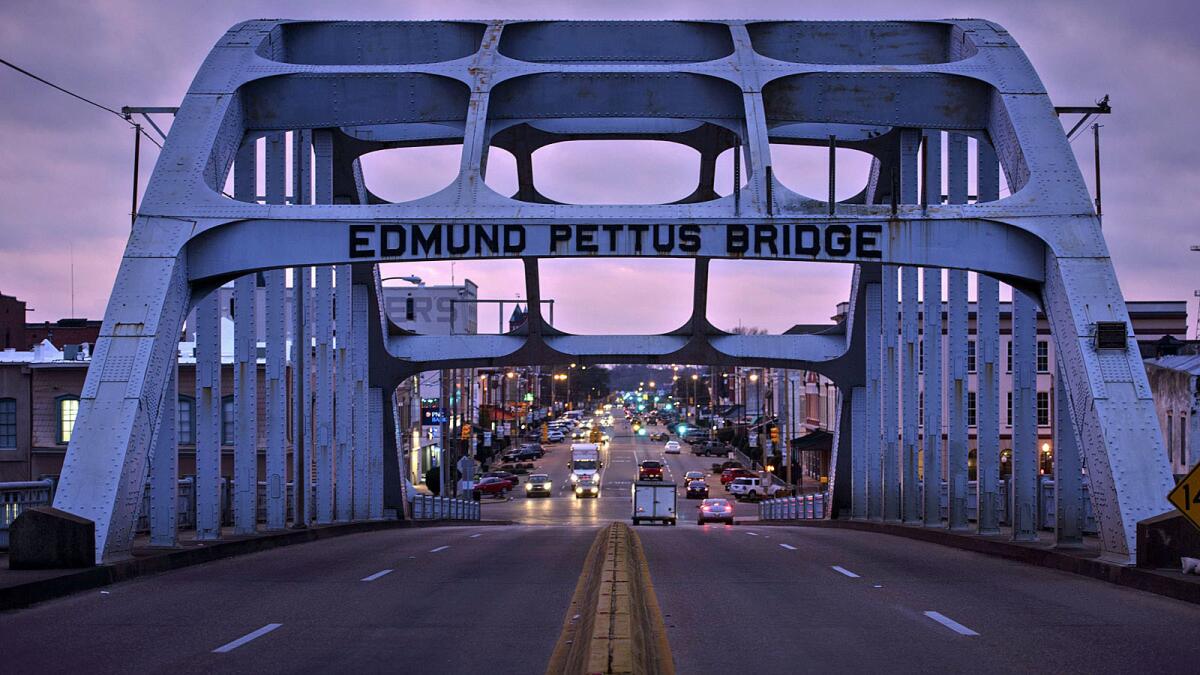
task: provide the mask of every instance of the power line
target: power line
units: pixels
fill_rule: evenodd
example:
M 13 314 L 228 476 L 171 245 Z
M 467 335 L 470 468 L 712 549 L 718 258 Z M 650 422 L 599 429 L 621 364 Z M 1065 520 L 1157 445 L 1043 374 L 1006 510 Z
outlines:
M 0 57 L 0 63 L 34 80 L 115 116 L 136 129 L 155 145 L 161 149 L 162 145 L 138 125 L 134 123 L 118 111 L 67 89 L 31 72 Z

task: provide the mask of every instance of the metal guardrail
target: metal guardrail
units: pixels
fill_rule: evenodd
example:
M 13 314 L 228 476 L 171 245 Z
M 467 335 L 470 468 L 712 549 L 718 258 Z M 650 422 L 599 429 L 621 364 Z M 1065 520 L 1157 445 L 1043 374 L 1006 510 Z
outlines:
M 9 527 L 21 512 L 28 508 L 51 505 L 54 481 L 49 479 L 39 481 L 32 481 L 0 483 L 0 549 L 7 549 L 9 541 Z
M 766 500 L 759 503 L 759 517 L 763 520 L 787 520 L 823 518 L 827 516 L 828 492 L 796 497 L 788 497 Z M 1043 477 L 1038 490 L 1038 526 L 1044 530 L 1053 530 L 1055 526 L 1056 510 L 1055 481 Z M 1097 534 L 1098 530 L 1089 496 L 1089 484 L 1085 481 L 1083 485 L 1085 517 L 1082 531 L 1086 534 Z M 999 524 L 1009 525 L 1008 481 L 999 481 Z M 968 485 L 968 520 L 974 522 L 977 516 L 977 482 L 971 481 Z M 946 519 L 948 512 L 948 485 L 943 481 L 940 485 L 940 517 Z
M 416 494 L 412 501 L 412 516 L 414 520 L 455 520 L 478 521 L 481 517 L 481 511 L 479 502 L 471 500 L 420 494 Z

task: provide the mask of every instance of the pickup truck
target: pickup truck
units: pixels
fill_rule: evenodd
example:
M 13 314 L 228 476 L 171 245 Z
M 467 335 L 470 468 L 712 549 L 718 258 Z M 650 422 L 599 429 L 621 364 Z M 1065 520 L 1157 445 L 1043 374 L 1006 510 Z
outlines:
M 722 457 L 727 456 L 731 449 L 727 444 L 714 440 L 706 440 L 693 443 L 691 447 L 692 453 L 697 456 L 715 456 Z
M 754 501 L 764 497 L 773 497 L 785 489 L 781 485 L 772 484 L 764 484 L 761 478 L 757 477 L 741 476 L 732 480 L 727 486 L 728 492 L 738 500 L 747 500 Z

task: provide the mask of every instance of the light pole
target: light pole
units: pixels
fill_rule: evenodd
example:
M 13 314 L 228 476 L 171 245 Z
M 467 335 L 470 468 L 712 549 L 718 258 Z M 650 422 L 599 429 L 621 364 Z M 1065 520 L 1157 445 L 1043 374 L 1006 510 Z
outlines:
M 699 415 L 698 411 L 699 405 L 697 388 L 699 375 L 694 372 L 691 376 L 692 384 L 693 414 L 698 424 L 699 419 Z
M 757 382 L 759 378 L 758 373 L 752 371 L 749 375 L 749 382 L 756 384 L 755 391 L 756 412 L 761 418 L 761 403 L 758 397 L 759 392 L 757 386 Z M 760 465 L 765 469 L 765 453 L 761 452 L 762 444 L 761 434 L 758 439 L 758 446 L 760 449 Z M 749 419 L 749 407 L 748 409 L 749 395 L 746 396 L 747 406 L 747 416 Z M 749 394 L 749 388 L 747 385 L 745 393 Z M 753 419 L 751 419 L 751 425 L 753 428 Z

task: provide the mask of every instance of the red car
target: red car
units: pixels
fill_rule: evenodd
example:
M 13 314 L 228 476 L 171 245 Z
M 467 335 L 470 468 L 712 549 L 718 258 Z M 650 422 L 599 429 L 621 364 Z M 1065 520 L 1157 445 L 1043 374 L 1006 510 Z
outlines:
M 721 477 L 721 482 L 723 486 L 726 486 L 736 478 L 743 477 L 757 477 L 758 474 L 747 469 L 741 468 L 731 468 L 723 470 Z
M 654 460 L 645 460 L 639 465 L 638 480 L 656 480 L 660 481 L 664 479 L 662 463 Z
M 504 497 L 513 487 L 513 483 L 509 480 L 497 477 L 485 477 L 475 484 L 474 491 L 479 495 L 491 495 L 499 497 Z

